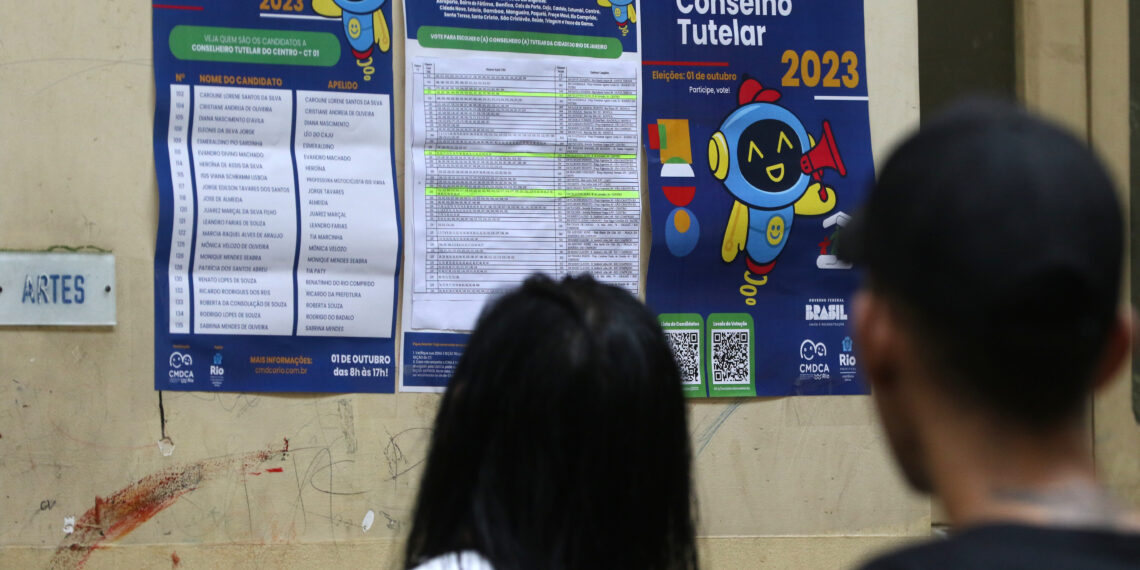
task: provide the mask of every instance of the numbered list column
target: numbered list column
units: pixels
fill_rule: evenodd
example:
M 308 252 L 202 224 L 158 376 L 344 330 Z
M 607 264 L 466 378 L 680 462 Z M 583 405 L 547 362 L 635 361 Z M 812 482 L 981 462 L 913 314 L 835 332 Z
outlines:
M 186 85 L 170 85 L 170 111 L 167 141 L 173 192 L 172 234 L 168 267 L 169 315 L 169 333 L 190 333 L 190 295 L 189 272 L 195 212 L 189 148 L 189 135 L 191 95 L 190 87 Z

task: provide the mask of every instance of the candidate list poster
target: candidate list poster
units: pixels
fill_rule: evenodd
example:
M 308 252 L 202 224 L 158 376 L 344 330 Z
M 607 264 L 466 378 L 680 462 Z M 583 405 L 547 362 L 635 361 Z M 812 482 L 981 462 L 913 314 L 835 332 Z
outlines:
M 858 380 L 848 319 L 856 275 L 834 255 L 838 232 L 861 201 L 874 172 L 869 129 L 863 2 L 848 0 L 668 0 L 643 13 L 644 112 L 653 239 L 647 278 L 647 303 L 658 313 L 682 369 L 685 391 L 690 397 L 722 397 L 865 393 L 866 387 Z
M 394 391 L 394 324 L 400 237 L 393 157 L 390 1 L 191 0 L 152 5 L 156 101 L 154 144 L 161 214 L 155 254 L 155 388 L 165 390 L 388 392 Z
M 641 209 L 639 150 L 640 72 L 638 6 L 633 0 L 442 0 L 407 3 L 406 120 L 406 261 L 403 321 L 405 331 L 400 391 L 438 391 L 445 386 L 484 304 L 536 272 L 553 276 L 587 274 L 636 294 L 640 280 Z

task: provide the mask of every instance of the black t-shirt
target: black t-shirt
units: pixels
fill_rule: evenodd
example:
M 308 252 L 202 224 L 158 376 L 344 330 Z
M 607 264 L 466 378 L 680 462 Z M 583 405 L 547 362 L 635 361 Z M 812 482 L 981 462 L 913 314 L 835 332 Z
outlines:
M 1125 534 L 1100 530 L 1077 530 L 1021 525 L 1003 524 L 982 526 L 965 530 L 946 540 L 930 542 L 883 556 L 864 566 L 864 570 L 1140 570 L 1140 534 Z

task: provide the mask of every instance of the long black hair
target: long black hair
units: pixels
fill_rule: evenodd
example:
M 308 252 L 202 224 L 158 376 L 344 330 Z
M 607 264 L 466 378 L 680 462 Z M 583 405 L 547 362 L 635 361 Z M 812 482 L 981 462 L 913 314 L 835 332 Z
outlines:
M 654 316 L 628 292 L 581 276 L 557 282 L 537 275 L 490 305 L 481 315 L 440 405 L 406 551 L 405 565 L 410 568 L 433 557 L 463 550 L 478 550 L 497 570 L 658 569 L 691 569 L 697 566 L 694 532 L 690 445 L 679 373 L 663 333 Z

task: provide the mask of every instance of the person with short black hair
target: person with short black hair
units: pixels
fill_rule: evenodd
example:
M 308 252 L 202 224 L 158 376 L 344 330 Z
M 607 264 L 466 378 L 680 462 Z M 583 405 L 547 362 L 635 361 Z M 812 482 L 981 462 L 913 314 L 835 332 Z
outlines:
M 488 306 L 480 317 L 440 404 L 405 554 L 405 567 L 435 570 L 607 569 L 696 569 L 697 563 L 694 533 L 690 443 L 679 373 L 665 336 L 653 314 L 627 291 L 582 277 L 556 282 L 538 275 Z
M 1123 247 L 1123 216 L 1109 175 L 1090 149 L 1060 128 L 1008 103 L 973 99 L 931 120 L 892 154 L 861 210 L 839 236 L 838 255 L 865 270 L 864 283 L 853 302 L 855 347 L 896 460 L 912 487 L 940 498 L 955 529 L 950 539 L 913 547 L 872 561 L 865 570 L 940 569 L 1028 569 L 1083 570 L 1140 568 L 1140 517 L 1116 501 L 1096 480 L 1086 413 L 1092 392 L 1112 379 L 1131 347 L 1132 315 L 1119 301 Z

